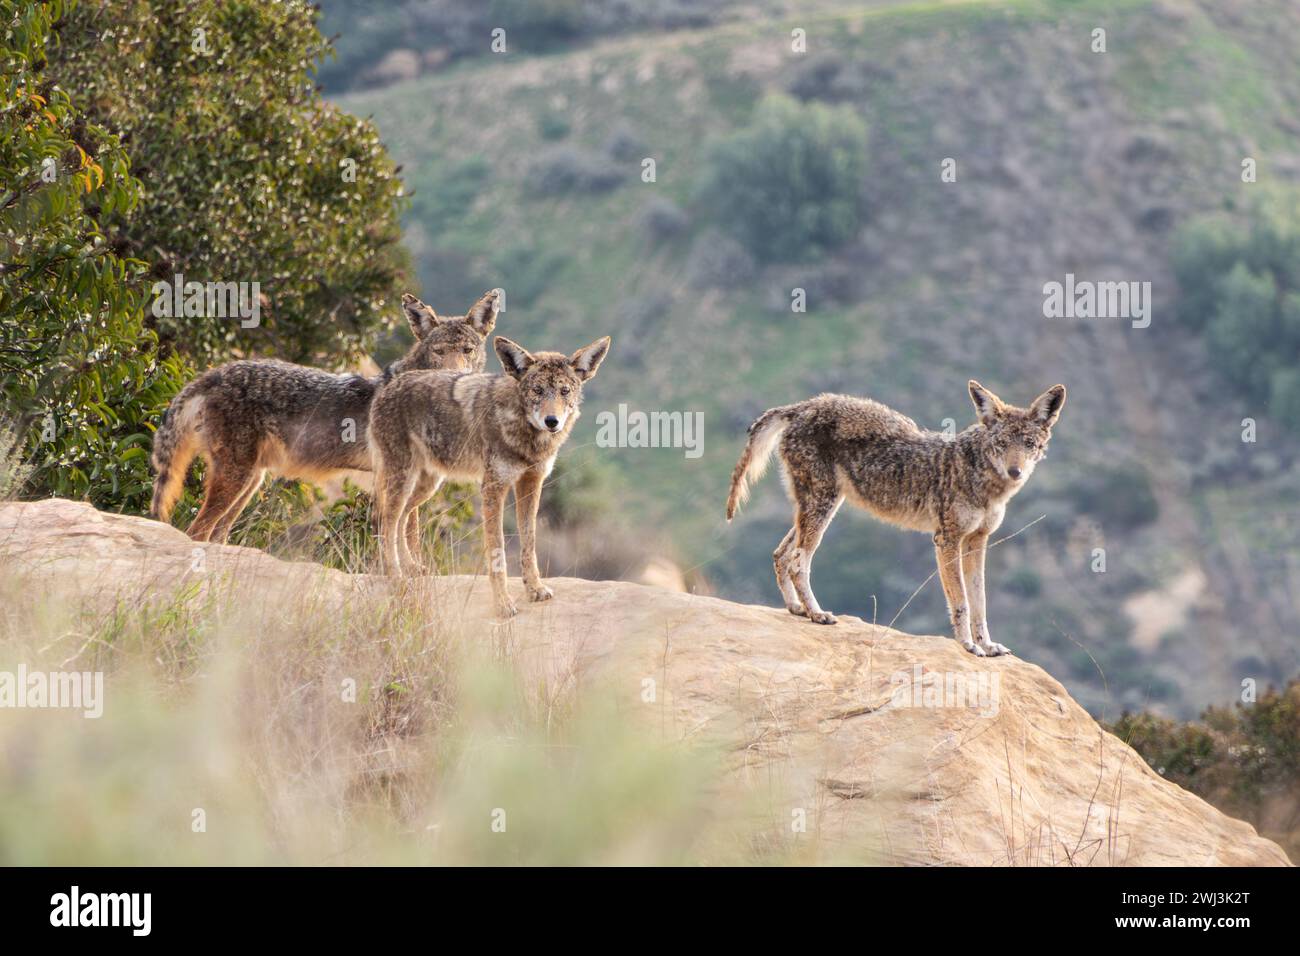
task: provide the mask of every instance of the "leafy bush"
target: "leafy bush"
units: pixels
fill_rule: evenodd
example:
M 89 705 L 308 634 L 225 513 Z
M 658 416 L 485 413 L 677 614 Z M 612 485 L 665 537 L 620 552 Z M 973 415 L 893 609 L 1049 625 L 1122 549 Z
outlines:
M 639 227 L 652 243 L 660 243 L 680 236 L 689 228 L 690 218 L 676 203 L 664 197 L 654 197 L 644 204 L 637 215 Z
M 273 4 L 243 0 L 127 0 L 111 4 L 85 3 L 71 10 L 59 27 L 60 43 L 48 50 L 50 79 L 74 93 L 92 121 L 127 142 L 141 187 L 138 203 L 102 203 L 102 216 L 117 238 L 120 255 L 148 261 L 154 279 L 261 283 L 262 326 L 244 329 L 235 320 L 146 316 L 165 347 L 207 365 L 239 353 L 273 354 L 296 361 L 336 364 L 370 348 L 379 332 L 396 321 L 406 262 L 399 243 L 402 185 L 374 127 L 324 102 L 312 76 L 326 45 L 316 27 L 314 8 L 302 0 Z
M 1146 469 L 1136 462 L 1107 467 L 1099 467 L 1082 474 L 1070 489 L 1070 496 L 1078 512 L 1095 517 L 1107 528 L 1131 530 L 1153 522 L 1159 515 L 1159 506 Z
M 0 0 L 0 20 L 7 28 L 0 51 L 0 232 L 0 391 L 4 405 L 0 423 L 13 432 L 5 458 L 22 457 L 23 465 L 5 464 L 7 494 L 82 496 L 102 507 L 141 510 L 149 498 L 150 482 L 147 460 L 153 426 L 166 403 L 183 382 L 187 371 L 177 358 L 159 359 L 155 334 L 144 327 L 140 280 L 145 264 L 121 254 L 122 242 L 101 223 L 104 218 L 131 212 L 141 193 L 118 139 L 82 115 L 64 90 L 51 84 L 42 70 L 55 20 L 68 8 L 62 3 L 36 4 Z
M 571 193 L 600 193 L 612 190 L 630 178 L 630 172 L 602 155 L 590 153 L 568 144 L 547 148 L 535 161 L 529 173 L 533 194 L 541 197 Z
M 866 125 L 850 107 L 800 102 L 785 96 L 772 96 L 759 103 L 752 125 L 714 145 L 699 192 L 699 201 L 721 228 L 735 236 L 759 259 L 789 261 L 811 258 L 854 237 L 861 219 L 860 187 L 866 170 Z
M 1254 207 L 1250 219 L 1243 223 L 1213 217 L 1192 221 L 1176 236 L 1173 260 L 1180 291 L 1180 319 L 1192 328 L 1201 331 L 1228 383 L 1249 400 L 1266 406 L 1273 417 L 1300 433 L 1300 385 L 1293 358 L 1300 350 L 1300 229 L 1295 224 L 1300 205 L 1300 194 L 1270 194 L 1269 200 Z
M 688 253 L 687 280 L 690 285 L 697 288 L 735 288 L 745 283 L 753 277 L 756 271 L 755 262 L 746 248 L 740 242 L 713 229 L 709 229 L 695 239 Z
M 1150 713 L 1124 714 L 1110 730 L 1127 741 L 1161 775 L 1209 801 L 1227 813 L 1253 822 L 1263 834 L 1281 842 L 1294 859 L 1300 850 L 1300 726 L 1300 681 L 1292 680 L 1281 692 L 1271 688 L 1254 703 L 1227 708 L 1208 708 L 1198 722 L 1180 723 Z
M 546 141 L 557 141 L 565 138 L 571 133 L 571 124 L 567 116 L 563 111 L 547 110 L 540 113 L 537 120 L 539 135 Z

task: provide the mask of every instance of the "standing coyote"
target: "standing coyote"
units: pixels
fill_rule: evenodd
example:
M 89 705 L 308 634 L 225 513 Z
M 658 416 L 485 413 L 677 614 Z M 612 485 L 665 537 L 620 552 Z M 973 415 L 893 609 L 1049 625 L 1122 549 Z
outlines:
M 225 542 L 235 520 L 248 504 L 268 471 L 278 476 L 320 482 L 343 470 L 371 470 L 367 431 L 370 404 L 382 383 L 408 370 L 437 368 L 482 370 L 486 359 L 485 345 L 500 308 L 500 289 L 482 296 L 464 317 L 442 318 L 413 295 L 402 295 L 403 309 L 416 340 L 409 351 L 377 377 L 333 373 L 274 360 L 239 360 L 207 371 L 186 386 L 171 402 L 153 443 L 152 463 L 156 473 L 150 515 L 168 521 L 194 456 L 201 455 L 209 462 L 204 501 L 187 534 L 194 540 Z M 412 513 L 408 533 L 418 536 L 417 517 Z
M 788 610 L 820 624 L 835 624 L 835 617 L 820 608 L 810 585 L 810 563 L 832 518 L 846 497 L 878 518 L 903 528 L 933 533 L 939 572 L 956 640 L 977 656 L 1008 654 L 1008 648 L 991 640 L 986 619 L 984 568 L 988 538 L 1002 523 L 1007 501 L 1024 486 L 1037 463 L 1044 455 L 1067 392 L 1059 383 L 1042 394 L 1026 409 L 1007 405 L 973 379 L 968 386 L 979 421 L 952 438 L 919 428 L 913 420 L 873 400 L 828 394 L 766 411 L 750 426 L 748 442 L 734 470 L 726 510 L 728 522 L 746 496 L 749 483 L 761 475 L 778 442 L 795 508 L 795 522 L 773 554 L 775 573 Z
M 553 352 L 531 353 L 500 335 L 493 342 L 506 374 L 411 372 L 380 388 L 371 410 L 370 432 L 376 476 L 375 489 L 380 521 L 380 551 L 384 570 L 396 574 L 419 568 L 408 540 L 399 533 L 407 514 L 435 493 L 446 477 L 481 481 L 484 543 L 496 610 L 503 619 L 518 612 L 507 593 L 502 513 L 507 492 L 513 485 L 518 528 L 521 539 L 520 568 L 529 600 L 547 601 L 554 593 L 542 583 L 536 557 L 536 521 L 542 484 L 579 416 L 584 382 L 591 380 L 607 353 L 612 339 L 605 337 L 567 356 Z

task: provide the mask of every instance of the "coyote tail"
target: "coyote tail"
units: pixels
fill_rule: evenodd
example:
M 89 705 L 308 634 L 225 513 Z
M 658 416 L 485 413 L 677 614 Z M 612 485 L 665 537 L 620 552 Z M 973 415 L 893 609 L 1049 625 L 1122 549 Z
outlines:
M 758 417 L 749 427 L 747 444 L 738 461 L 733 472 L 726 508 L 726 519 L 731 522 L 740 504 L 747 499 L 750 484 L 759 479 L 766 470 L 777 443 L 788 422 L 795 405 L 772 408 Z
M 150 511 L 150 517 L 165 522 L 169 521 L 171 512 L 181 493 L 191 463 L 199 451 L 198 414 L 203 404 L 203 394 L 206 390 L 205 376 L 188 384 L 173 398 L 164 415 L 163 422 L 154 435 L 151 462 L 156 474 Z

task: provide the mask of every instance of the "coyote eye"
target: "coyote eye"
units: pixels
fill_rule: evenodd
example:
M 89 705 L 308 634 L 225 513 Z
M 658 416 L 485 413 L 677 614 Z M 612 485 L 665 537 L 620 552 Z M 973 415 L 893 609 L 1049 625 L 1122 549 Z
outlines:
M 465 347 L 462 352 L 467 355 L 473 354 L 474 349 L 471 347 Z
M 567 396 L 570 394 L 570 388 L 566 386 L 567 387 L 562 387 L 560 391 L 562 395 Z
M 1031 437 L 1024 438 L 1024 443 L 1025 447 L 1030 449 L 1034 449 L 1036 445 L 1035 439 Z
M 534 386 L 533 391 L 535 395 L 540 396 L 544 394 L 544 389 L 540 386 Z

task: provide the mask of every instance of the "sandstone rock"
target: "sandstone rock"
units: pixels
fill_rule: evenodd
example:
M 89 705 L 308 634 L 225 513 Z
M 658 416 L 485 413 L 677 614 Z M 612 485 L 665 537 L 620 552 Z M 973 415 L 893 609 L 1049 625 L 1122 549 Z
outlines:
M 829 859 L 850 851 L 884 863 L 927 865 L 1288 865 L 1280 847 L 1152 771 L 1132 749 L 1100 727 L 1050 674 L 1017 658 L 975 659 L 945 637 L 908 635 L 844 616 L 837 627 L 817 627 L 776 608 L 749 606 L 634 584 L 553 578 L 554 601 L 522 607 L 516 620 L 499 626 L 488 621 L 488 588 L 481 577 L 424 578 L 431 615 L 460 615 L 462 624 L 511 635 L 524 664 L 544 680 L 564 681 L 574 673 L 599 674 L 635 695 L 647 676 L 657 682 L 659 706 L 652 730 L 676 740 L 714 742 L 730 754 L 726 794 L 780 789 L 793 812 L 805 811 Z M 26 594 L 58 593 L 73 601 L 109 600 L 116 594 L 162 594 L 195 576 L 195 557 L 202 555 L 204 588 L 235 587 L 242 602 L 272 601 L 320 588 L 341 602 L 360 591 L 391 588 L 394 582 L 368 575 L 349 575 L 232 546 L 196 545 L 177 530 L 146 519 L 100 513 L 85 504 L 53 499 L 0 505 L 0 566 L 32 583 Z M 718 813 L 733 807 L 720 796 Z

